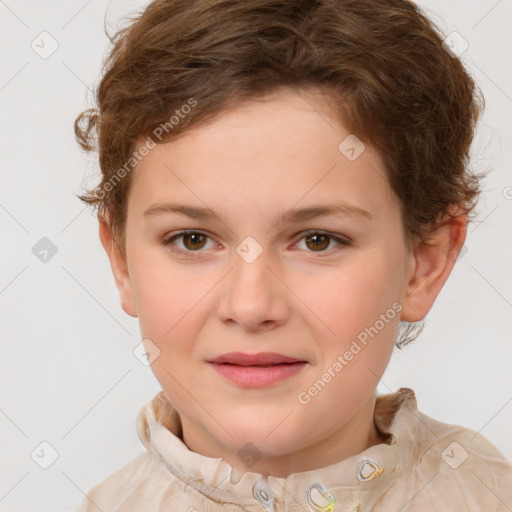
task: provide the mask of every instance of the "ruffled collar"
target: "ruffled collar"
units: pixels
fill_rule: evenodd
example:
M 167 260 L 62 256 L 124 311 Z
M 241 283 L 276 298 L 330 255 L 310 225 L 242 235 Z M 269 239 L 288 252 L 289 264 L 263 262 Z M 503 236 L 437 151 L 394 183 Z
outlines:
M 373 446 L 356 455 L 322 468 L 290 474 L 287 478 L 267 476 L 252 472 L 245 472 L 237 479 L 232 473 L 232 466 L 222 458 L 207 457 L 190 450 L 182 440 L 182 426 L 179 414 L 161 391 L 139 411 L 136 423 L 138 435 L 147 449 L 158 456 L 175 477 L 205 495 L 205 499 L 227 504 L 252 505 L 256 498 L 267 512 L 274 511 L 274 503 L 280 498 L 283 503 L 292 496 L 300 496 L 307 504 L 313 503 L 310 510 L 320 503 L 326 504 L 330 499 L 328 489 L 358 490 L 359 502 L 363 501 L 365 495 L 373 495 L 376 487 L 380 487 L 383 492 L 392 486 L 397 474 L 412 465 L 417 456 L 417 440 L 415 429 L 418 422 L 411 417 L 418 414 L 415 394 L 410 388 L 400 388 L 396 393 L 377 396 L 374 413 L 375 427 L 388 442 Z

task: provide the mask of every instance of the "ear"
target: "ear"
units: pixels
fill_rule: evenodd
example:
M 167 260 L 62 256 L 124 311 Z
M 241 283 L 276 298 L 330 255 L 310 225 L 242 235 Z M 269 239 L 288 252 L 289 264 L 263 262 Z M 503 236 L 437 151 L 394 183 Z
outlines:
M 402 304 L 401 319 L 407 322 L 416 322 L 424 319 L 449 276 L 451 272 L 465 240 L 467 231 L 467 215 L 462 213 L 458 210 L 452 208 L 450 212 L 452 216 L 447 215 L 437 224 L 428 240 L 418 245 L 413 251 L 413 263 L 408 278 L 405 296 Z
M 120 296 L 121 305 L 124 311 L 129 315 L 133 317 L 137 317 L 137 310 L 135 304 L 131 282 L 126 261 L 113 237 L 109 224 L 105 218 L 99 216 L 99 234 L 101 242 L 109 258 L 116 285 Z

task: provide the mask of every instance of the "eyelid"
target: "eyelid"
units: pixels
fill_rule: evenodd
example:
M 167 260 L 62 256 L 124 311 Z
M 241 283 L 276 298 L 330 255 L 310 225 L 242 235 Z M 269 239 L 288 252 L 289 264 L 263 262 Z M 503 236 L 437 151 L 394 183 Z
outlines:
M 295 237 L 301 235 L 301 238 L 308 235 L 312 234 L 316 234 L 325 235 L 330 237 L 334 239 L 338 239 L 346 243 L 353 243 L 352 239 L 346 235 L 343 235 L 339 233 L 334 233 L 329 231 L 318 229 L 311 229 L 305 230 L 300 232 L 295 235 Z
M 194 257 L 195 253 L 200 253 L 205 251 L 200 250 L 196 251 L 184 250 L 175 246 L 172 242 L 173 240 L 178 239 L 188 234 L 197 234 L 202 235 L 208 238 L 216 243 L 212 236 L 207 233 L 201 230 L 189 229 L 187 230 L 182 230 L 178 232 L 165 236 L 162 241 L 162 245 L 172 252 L 187 256 L 188 257 Z M 169 248 L 172 244 L 175 248 Z

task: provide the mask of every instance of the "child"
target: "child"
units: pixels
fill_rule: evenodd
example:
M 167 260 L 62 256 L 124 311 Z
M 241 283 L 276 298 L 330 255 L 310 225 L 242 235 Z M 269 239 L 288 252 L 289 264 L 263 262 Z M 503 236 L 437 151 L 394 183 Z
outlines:
M 512 511 L 512 465 L 489 441 L 469 429 L 436 421 L 419 411 L 414 393 L 409 387 L 378 397 L 375 390 L 395 346 L 410 342 L 419 333 L 408 327 L 424 319 L 450 274 L 463 244 L 480 189 L 481 175 L 469 171 L 468 152 L 484 102 L 464 66 L 419 8 L 407 0 L 156 0 L 115 35 L 97 94 L 97 108 L 82 112 L 74 126 L 82 148 L 92 150 L 97 135 L 102 183 L 79 198 L 99 209 L 100 240 L 108 255 L 124 312 L 139 319 L 145 354 L 162 389 L 137 417 L 137 431 L 147 451 L 96 486 L 86 495 L 78 511 L 382 511 Z

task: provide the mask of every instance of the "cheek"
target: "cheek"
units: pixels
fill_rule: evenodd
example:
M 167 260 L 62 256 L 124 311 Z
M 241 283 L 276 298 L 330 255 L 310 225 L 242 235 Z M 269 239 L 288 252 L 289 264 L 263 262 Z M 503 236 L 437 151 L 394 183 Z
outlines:
M 301 288 L 304 292 L 304 301 L 318 316 L 326 325 L 333 336 L 346 338 L 347 334 L 356 334 L 356 331 L 373 324 L 393 303 L 396 299 L 395 284 L 387 266 L 380 260 L 372 264 L 368 259 L 361 258 L 359 262 L 345 266 L 338 271 L 303 282 Z
M 208 280 L 195 278 L 189 267 L 182 269 L 160 257 L 151 259 L 151 255 L 145 257 L 141 255 L 138 261 L 135 257 L 133 261 L 132 283 L 135 299 L 138 308 L 141 333 L 144 337 L 159 339 L 161 344 L 185 342 L 184 335 L 191 337 L 195 332 L 193 326 L 199 324 L 192 319 L 197 313 L 198 302 L 205 296 L 212 287 Z
M 308 285 L 307 294 L 311 300 L 310 307 L 321 321 L 315 321 L 320 327 L 316 336 L 321 354 L 318 369 L 319 374 L 330 368 L 337 376 L 336 383 L 329 387 L 335 395 L 339 390 L 348 391 L 352 399 L 360 392 L 364 394 L 374 386 L 385 369 L 393 350 L 400 317 L 401 306 L 397 301 L 396 285 L 392 271 L 393 254 L 387 258 L 377 250 L 369 257 L 362 257 L 338 272 L 315 281 L 316 286 Z M 329 391 L 319 402 L 328 401 Z M 343 358 L 342 363 L 338 361 L 338 355 Z

